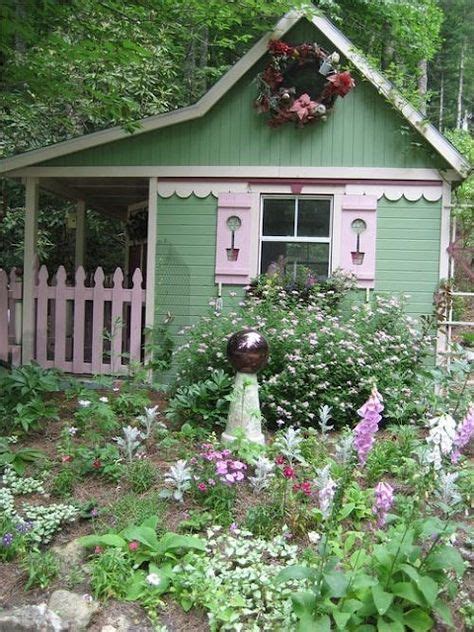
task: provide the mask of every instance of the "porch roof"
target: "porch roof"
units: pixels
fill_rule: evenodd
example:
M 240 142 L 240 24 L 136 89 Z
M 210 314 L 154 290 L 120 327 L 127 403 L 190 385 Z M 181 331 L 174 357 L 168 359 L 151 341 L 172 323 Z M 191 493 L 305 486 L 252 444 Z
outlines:
M 87 207 L 112 217 L 122 219 L 126 218 L 127 209 L 131 206 L 148 200 L 149 186 L 149 177 L 105 177 L 81 177 L 41 178 L 39 182 L 40 187 L 66 199 L 75 200 L 85 200 Z

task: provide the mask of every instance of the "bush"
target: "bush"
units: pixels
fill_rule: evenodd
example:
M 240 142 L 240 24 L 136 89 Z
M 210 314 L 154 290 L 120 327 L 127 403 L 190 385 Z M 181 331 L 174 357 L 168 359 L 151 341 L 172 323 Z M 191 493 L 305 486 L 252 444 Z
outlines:
M 260 330 L 268 340 L 271 355 L 268 364 L 260 373 L 262 414 L 270 424 L 317 425 L 319 407 L 326 404 L 332 408 L 333 421 L 336 427 L 357 422 L 356 411 L 368 397 L 373 383 L 386 395 L 386 414 L 401 421 L 398 403 L 410 399 L 417 382 L 417 375 L 431 347 L 431 337 L 415 328 L 414 321 L 405 315 L 402 304 L 395 298 L 375 297 L 370 304 L 361 303 L 356 297 L 346 310 L 343 298 L 348 289 L 343 286 L 336 292 L 332 283 L 327 291 L 312 291 L 309 296 L 296 290 L 278 289 L 272 284 L 259 286 L 258 292 L 252 290 L 237 312 L 209 315 L 187 330 L 187 340 L 177 351 L 177 398 L 171 400 L 171 409 L 176 412 L 177 402 L 192 384 L 197 393 L 207 381 L 203 376 L 213 376 L 219 370 L 231 375 L 232 370 L 226 358 L 226 343 L 230 334 L 248 327 Z M 206 388 L 208 409 L 213 409 L 230 391 L 221 388 L 215 395 Z

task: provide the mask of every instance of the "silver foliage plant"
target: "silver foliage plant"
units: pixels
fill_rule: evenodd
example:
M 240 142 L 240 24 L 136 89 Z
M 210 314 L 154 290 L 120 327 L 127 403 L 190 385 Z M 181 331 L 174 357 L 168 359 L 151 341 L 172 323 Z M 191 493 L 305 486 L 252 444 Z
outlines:
M 164 490 L 161 494 L 162 497 L 173 497 L 175 501 L 183 502 L 184 493 L 190 489 L 193 476 L 191 467 L 187 465 L 187 461 L 182 459 L 176 462 L 173 466 L 171 466 L 164 480 L 169 485 L 174 488 L 173 491 L 168 490 Z
M 274 475 L 273 471 L 275 467 L 274 463 L 264 456 L 259 456 L 255 464 L 255 475 L 248 478 L 252 486 L 257 493 L 262 491 L 268 487 Z
M 348 463 L 352 455 L 353 449 L 353 436 L 352 432 L 347 432 L 340 440 L 335 449 L 335 457 L 336 461 L 344 465 Z
M 438 488 L 436 492 L 442 503 L 446 506 L 446 511 L 454 507 L 463 500 L 456 483 L 459 473 L 457 472 L 445 473 L 444 471 L 440 471 L 437 482 L 438 484 Z
M 290 463 L 297 461 L 304 463 L 305 461 L 301 452 L 300 444 L 302 443 L 303 439 L 300 428 L 296 429 L 291 426 L 286 429 L 284 433 L 279 435 L 278 439 L 276 440 L 276 444 L 279 450 L 287 459 Z
M 141 425 L 145 428 L 145 438 L 147 439 L 151 436 L 153 431 L 155 427 L 159 426 L 165 428 L 166 426 L 162 423 L 158 421 L 158 405 L 149 408 L 147 407 L 144 408 L 144 414 L 140 415 L 137 419 Z
M 132 462 L 134 456 L 141 444 L 141 440 L 145 437 L 144 436 L 139 429 L 128 425 L 122 429 L 124 437 L 113 437 L 119 448 L 125 455 L 128 461 Z
M 329 423 L 332 418 L 332 408 L 327 405 L 321 405 L 318 411 L 319 415 L 319 422 L 318 422 L 321 434 L 324 435 L 334 428 L 334 426 L 329 424 Z

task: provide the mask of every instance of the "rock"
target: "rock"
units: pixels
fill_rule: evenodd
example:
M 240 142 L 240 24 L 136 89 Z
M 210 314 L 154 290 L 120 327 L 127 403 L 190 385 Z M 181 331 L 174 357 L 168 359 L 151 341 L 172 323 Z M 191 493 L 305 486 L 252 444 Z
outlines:
M 88 625 L 92 617 L 100 608 L 99 604 L 91 598 L 72 592 L 65 590 L 55 590 L 52 594 L 49 600 L 49 608 L 69 624 L 69 628 L 70 632 L 77 632 L 85 629 Z
M 101 628 L 101 632 L 129 632 L 133 628 L 132 624 L 128 618 L 124 615 L 120 615 L 117 617 L 109 619 L 108 623 Z
M 52 547 L 52 549 L 59 559 L 61 563 L 65 568 L 69 568 L 72 566 L 80 564 L 85 557 L 86 549 L 79 544 L 78 539 L 76 539 L 69 542 L 65 545 Z
M 49 610 L 46 603 L 36 605 L 30 605 L 14 608 L 10 610 L 5 610 L 0 613 L 0 632 L 61 632 L 69 630 L 68 624 L 62 620 L 56 613 Z

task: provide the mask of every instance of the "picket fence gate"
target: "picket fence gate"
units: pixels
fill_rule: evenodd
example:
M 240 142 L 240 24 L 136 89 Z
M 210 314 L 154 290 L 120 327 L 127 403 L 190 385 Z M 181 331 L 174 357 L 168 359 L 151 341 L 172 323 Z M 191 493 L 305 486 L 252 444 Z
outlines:
M 124 274 L 118 267 L 113 274 L 111 287 L 106 287 L 104 271 L 100 267 L 94 272 L 92 283 L 86 284 L 86 274 L 82 266 L 76 270 L 74 285 L 68 284 L 66 269 L 61 265 L 51 279 L 46 266 L 41 266 L 37 273 L 34 288 L 35 307 L 34 330 L 34 360 L 43 368 L 57 368 L 72 374 L 124 374 L 130 369 L 130 362 L 143 361 L 143 346 L 145 303 L 145 291 L 142 287 L 143 280 L 141 270 L 137 268 L 132 276 L 132 288 L 123 288 Z M 21 320 L 22 282 L 15 268 L 8 274 L 0 268 L 0 359 L 18 366 L 21 361 Z

